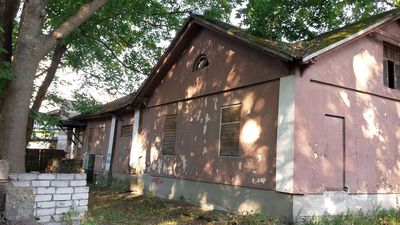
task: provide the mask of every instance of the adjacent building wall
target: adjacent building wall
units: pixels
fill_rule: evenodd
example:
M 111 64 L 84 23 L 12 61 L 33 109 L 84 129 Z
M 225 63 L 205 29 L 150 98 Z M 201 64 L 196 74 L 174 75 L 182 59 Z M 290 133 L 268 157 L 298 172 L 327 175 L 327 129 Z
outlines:
M 87 121 L 87 126 L 85 132 L 85 139 L 84 152 L 94 154 L 96 155 L 95 164 L 95 172 L 102 174 L 105 172 L 106 166 L 107 155 L 110 139 L 111 121 L 111 117 L 104 117 L 102 118 L 94 119 Z M 113 150 L 112 161 L 111 166 L 113 175 L 119 176 L 117 175 L 129 174 L 129 161 L 131 144 L 132 134 L 122 136 L 122 127 L 126 126 L 133 125 L 133 121 L 134 113 L 132 112 L 124 112 L 126 113 L 116 114 L 116 126 L 114 142 L 112 146 Z M 92 146 L 89 152 L 89 132 L 92 128 L 94 133 L 93 132 Z
M 127 128 L 129 126 L 133 126 L 134 112 L 129 112 L 117 116 L 117 124 L 115 141 L 114 145 L 114 149 L 112 165 L 112 171 L 113 175 L 125 174 L 129 174 L 129 162 L 131 145 L 132 137 L 132 130 L 128 135 L 122 132 L 123 127 Z
M 398 163 L 400 143 L 400 91 L 391 89 L 383 85 L 383 49 L 382 42 L 369 36 L 365 36 L 318 58 L 314 64 L 305 69 L 301 76 L 296 76 L 295 150 L 294 185 L 294 192 L 303 194 L 327 191 L 343 190 L 345 185 L 351 193 L 398 193 L 400 189 L 400 167 Z M 396 21 L 381 30 L 392 33 L 392 37 L 399 38 L 400 28 Z
M 88 120 L 85 132 L 85 139 L 84 152 L 88 153 L 95 154 L 95 172 L 102 173 L 104 172 L 106 165 L 107 147 L 108 147 L 110 131 L 111 122 L 111 118 L 105 117 L 107 118 L 101 118 L 93 120 Z M 90 143 L 89 142 L 89 133 L 92 128 L 93 130 L 93 137 L 91 141 L 91 147 L 89 147 Z

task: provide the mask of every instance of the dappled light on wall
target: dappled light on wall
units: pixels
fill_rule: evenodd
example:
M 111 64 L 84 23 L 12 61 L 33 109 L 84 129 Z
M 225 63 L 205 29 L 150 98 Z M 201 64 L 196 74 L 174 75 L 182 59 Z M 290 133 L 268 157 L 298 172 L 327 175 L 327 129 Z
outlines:
M 241 143 L 251 145 L 249 144 L 253 144 L 259 139 L 261 132 L 261 128 L 258 122 L 252 119 L 251 119 L 247 121 L 246 121 L 242 129 L 240 136 Z
M 351 103 L 347 92 L 343 90 L 341 90 L 340 92 L 339 90 L 339 95 L 342 100 L 342 101 L 347 107 L 351 107 Z
M 362 52 L 354 56 L 353 61 L 353 69 L 355 76 L 356 83 L 356 87 L 357 89 L 366 90 L 368 87 L 370 82 L 374 80 L 373 77 L 376 73 L 377 75 L 379 71 L 381 71 L 375 58 L 368 50 L 363 50 Z
M 376 124 L 377 119 L 375 113 L 373 109 L 369 108 L 364 110 L 363 115 L 364 118 L 367 126 L 362 126 L 362 130 L 365 137 L 371 138 L 371 139 L 379 135 L 379 130 L 378 124 Z

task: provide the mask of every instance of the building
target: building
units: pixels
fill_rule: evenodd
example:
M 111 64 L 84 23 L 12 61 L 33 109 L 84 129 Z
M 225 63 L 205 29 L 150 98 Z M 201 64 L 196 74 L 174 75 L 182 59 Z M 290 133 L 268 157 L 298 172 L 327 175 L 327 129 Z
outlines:
M 94 173 L 106 176 L 111 174 L 115 177 L 125 178 L 129 176 L 129 155 L 131 147 L 131 143 L 133 119 L 133 111 L 130 105 L 133 96 L 129 95 L 102 105 L 99 110 L 93 113 L 81 114 L 73 117 L 67 120 L 62 121 L 64 127 L 67 128 L 69 135 L 68 139 L 71 147 L 71 158 L 82 158 L 86 154 L 91 154 L 95 155 Z M 77 147 L 79 143 L 83 143 L 82 149 Z
M 188 19 L 179 33 L 153 70 L 149 77 L 129 103 L 132 126 L 132 144 L 128 164 L 136 170 L 146 189 L 157 195 L 169 198 L 183 197 L 188 200 L 209 208 L 240 211 L 263 211 L 271 215 L 286 217 L 290 221 L 300 217 L 327 212 L 333 214 L 359 209 L 368 210 L 379 204 L 384 208 L 395 207 L 400 193 L 400 153 L 400 11 L 396 9 L 318 36 L 314 39 L 291 43 L 272 41 L 253 36 L 240 29 L 224 23 L 193 15 Z M 85 134 L 90 139 L 90 130 Z

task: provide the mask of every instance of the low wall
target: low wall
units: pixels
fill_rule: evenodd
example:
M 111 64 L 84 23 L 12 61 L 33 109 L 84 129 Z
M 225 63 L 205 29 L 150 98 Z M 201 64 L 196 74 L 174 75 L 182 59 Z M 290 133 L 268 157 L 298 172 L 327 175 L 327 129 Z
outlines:
M 62 224 L 63 218 L 63 213 L 72 213 L 72 220 L 79 220 L 83 218 L 88 208 L 89 187 L 86 184 L 86 174 L 66 174 L 36 173 L 23 173 L 19 174 L 10 174 L 9 177 L 15 187 L 31 187 L 35 195 L 35 204 L 34 215 L 39 218 L 39 222 L 42 224 Z

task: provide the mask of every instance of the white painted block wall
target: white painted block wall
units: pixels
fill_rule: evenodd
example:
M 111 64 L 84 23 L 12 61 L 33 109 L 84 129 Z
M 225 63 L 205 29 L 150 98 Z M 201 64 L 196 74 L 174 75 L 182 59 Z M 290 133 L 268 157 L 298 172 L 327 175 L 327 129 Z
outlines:
M 20 174 L 10 174 L 9 176 L 11 181 L 15 187 L 32 187 L 35 194 L 35 208 L 34 215 L 39 218 L 39 223 L 48 225 L 53 224 L 55 225 L 62 224 L 63 218 L 63 213 L 71 212 L 75 215 L 72 219 L 77 221 L 77 222 L 83 218 L 88 209 L 89 188 L 86 182 L 86 174 L 71 174 L 29 173 L 22 173 Z

